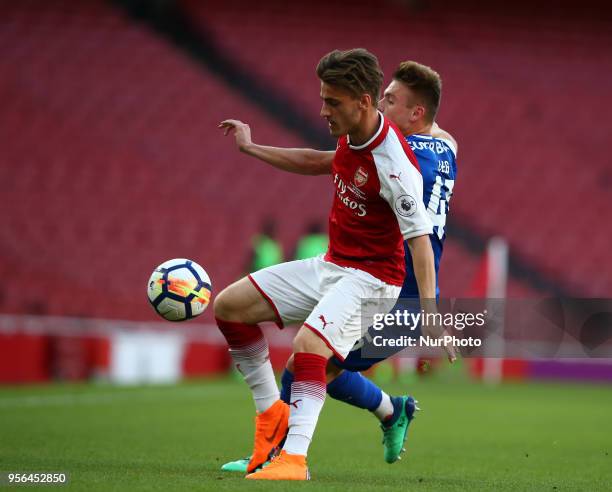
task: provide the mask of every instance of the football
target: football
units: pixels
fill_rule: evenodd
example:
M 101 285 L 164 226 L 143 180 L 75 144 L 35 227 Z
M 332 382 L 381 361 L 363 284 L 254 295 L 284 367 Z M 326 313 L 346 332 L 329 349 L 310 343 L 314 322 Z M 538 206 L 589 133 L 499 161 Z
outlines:
M 149 279 L 147 289 L 148 299 L 157 313 L 168 321 L 182 321 L 196 317 L 203 313 L 208 305 L 211 297 L 212 288 L 209 276 L 201 266 L 189 259 L 172 259 L 161 264 L 155 269 Z

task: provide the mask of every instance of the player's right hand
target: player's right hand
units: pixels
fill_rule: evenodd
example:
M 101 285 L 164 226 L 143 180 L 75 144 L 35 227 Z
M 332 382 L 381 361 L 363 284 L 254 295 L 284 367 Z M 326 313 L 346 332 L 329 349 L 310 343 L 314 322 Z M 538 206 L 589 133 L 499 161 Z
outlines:
M 238 120 L 232 119 L 228 119 L 221 122 L 217 127 L 224 130 L 224 135 L 227 136 L 233 129 L 235 138 L 236 144 L 241 151 L 244 151 L 248 146 L 252 144 L 251 133 L 249 125 Z

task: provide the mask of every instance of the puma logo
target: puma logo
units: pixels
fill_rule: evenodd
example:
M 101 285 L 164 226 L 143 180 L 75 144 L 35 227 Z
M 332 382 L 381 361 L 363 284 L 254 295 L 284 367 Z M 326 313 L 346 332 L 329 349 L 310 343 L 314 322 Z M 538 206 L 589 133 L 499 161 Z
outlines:
M 323 328 L 321 329 L 325 329 L 325 327 L 329 324 L 335 324 L 332 322 L 328 322 L 326 321 L 324 316 L 322 315 L 320 315 L 319 318 L 322 322 L 323 324 Z
M 297 399 L 299 400 L 296 400 L 292 402 L 290 402 L 290 405 L 297 409 L 298 408 L 297 403 L 302 401 L 302 399 Z
M 394 175 L 396 174 L 391 174 L 389 175 L 391 179 L 395 179 L 400 180 L 401 178 L 401 172 L 398 173 L 400 174 Z

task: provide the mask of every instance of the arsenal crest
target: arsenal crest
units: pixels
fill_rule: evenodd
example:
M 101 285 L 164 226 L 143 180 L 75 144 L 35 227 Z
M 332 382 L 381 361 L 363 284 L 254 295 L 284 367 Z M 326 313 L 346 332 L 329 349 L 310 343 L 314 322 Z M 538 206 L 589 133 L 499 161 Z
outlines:
M 356 171 L 354 177 L 354 184 L 358 187 L 365 185 L 368 179 L 368 173 L 364 168 L 360 166 Z

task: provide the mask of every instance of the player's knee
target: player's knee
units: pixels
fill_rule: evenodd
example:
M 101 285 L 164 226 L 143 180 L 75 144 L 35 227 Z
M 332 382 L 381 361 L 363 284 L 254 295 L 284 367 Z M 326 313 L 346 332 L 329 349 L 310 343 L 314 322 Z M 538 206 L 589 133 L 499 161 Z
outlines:
M 286 368 L 289 372 L 293 373 L 294 371 L 294 358 L 293 353 L 289 358 L 286 364 Z
M 225 321 L 249 324 L 256 324 L 263 321 L 272 321 L 276 319 L 275 313 L 268 303 L 257 291 L 252 285 L 248 279 L 244 278 L 230 285 L 221 291 L 216 297 L 213 306 L 215 317 Z
M 232 291 L 232 285 L 222 290 L 215 298 L 213 305 L 214 314 L 216 318 L 226 321 L 240 321 L 235 318 L 234 320 L 236 311 L 234 295 Z
M 293 350 L 294 354 L 302 352 L 312 352 L 312 344 L 309 337 L 307 332 L 302 329 L 297 334 L 294 338 L 293 343 Z
M 292 343 L 293 353 L 304 352 L 305 345 L 304 341 L 302 341 L 301 332 L 298 332 L 294 338 Z
M 323 341 L 309 329 L 302 327 L 293 340 L 293 353 L 312 353 L 325 356 L 329 356 L 329 350 Z
M 294 354 L 300 352 L 308 352 L 307 348 L 308 344 L 303 335 L 303 330 L 300 330 L 296 335 L 293 340 L 293 352 Z

